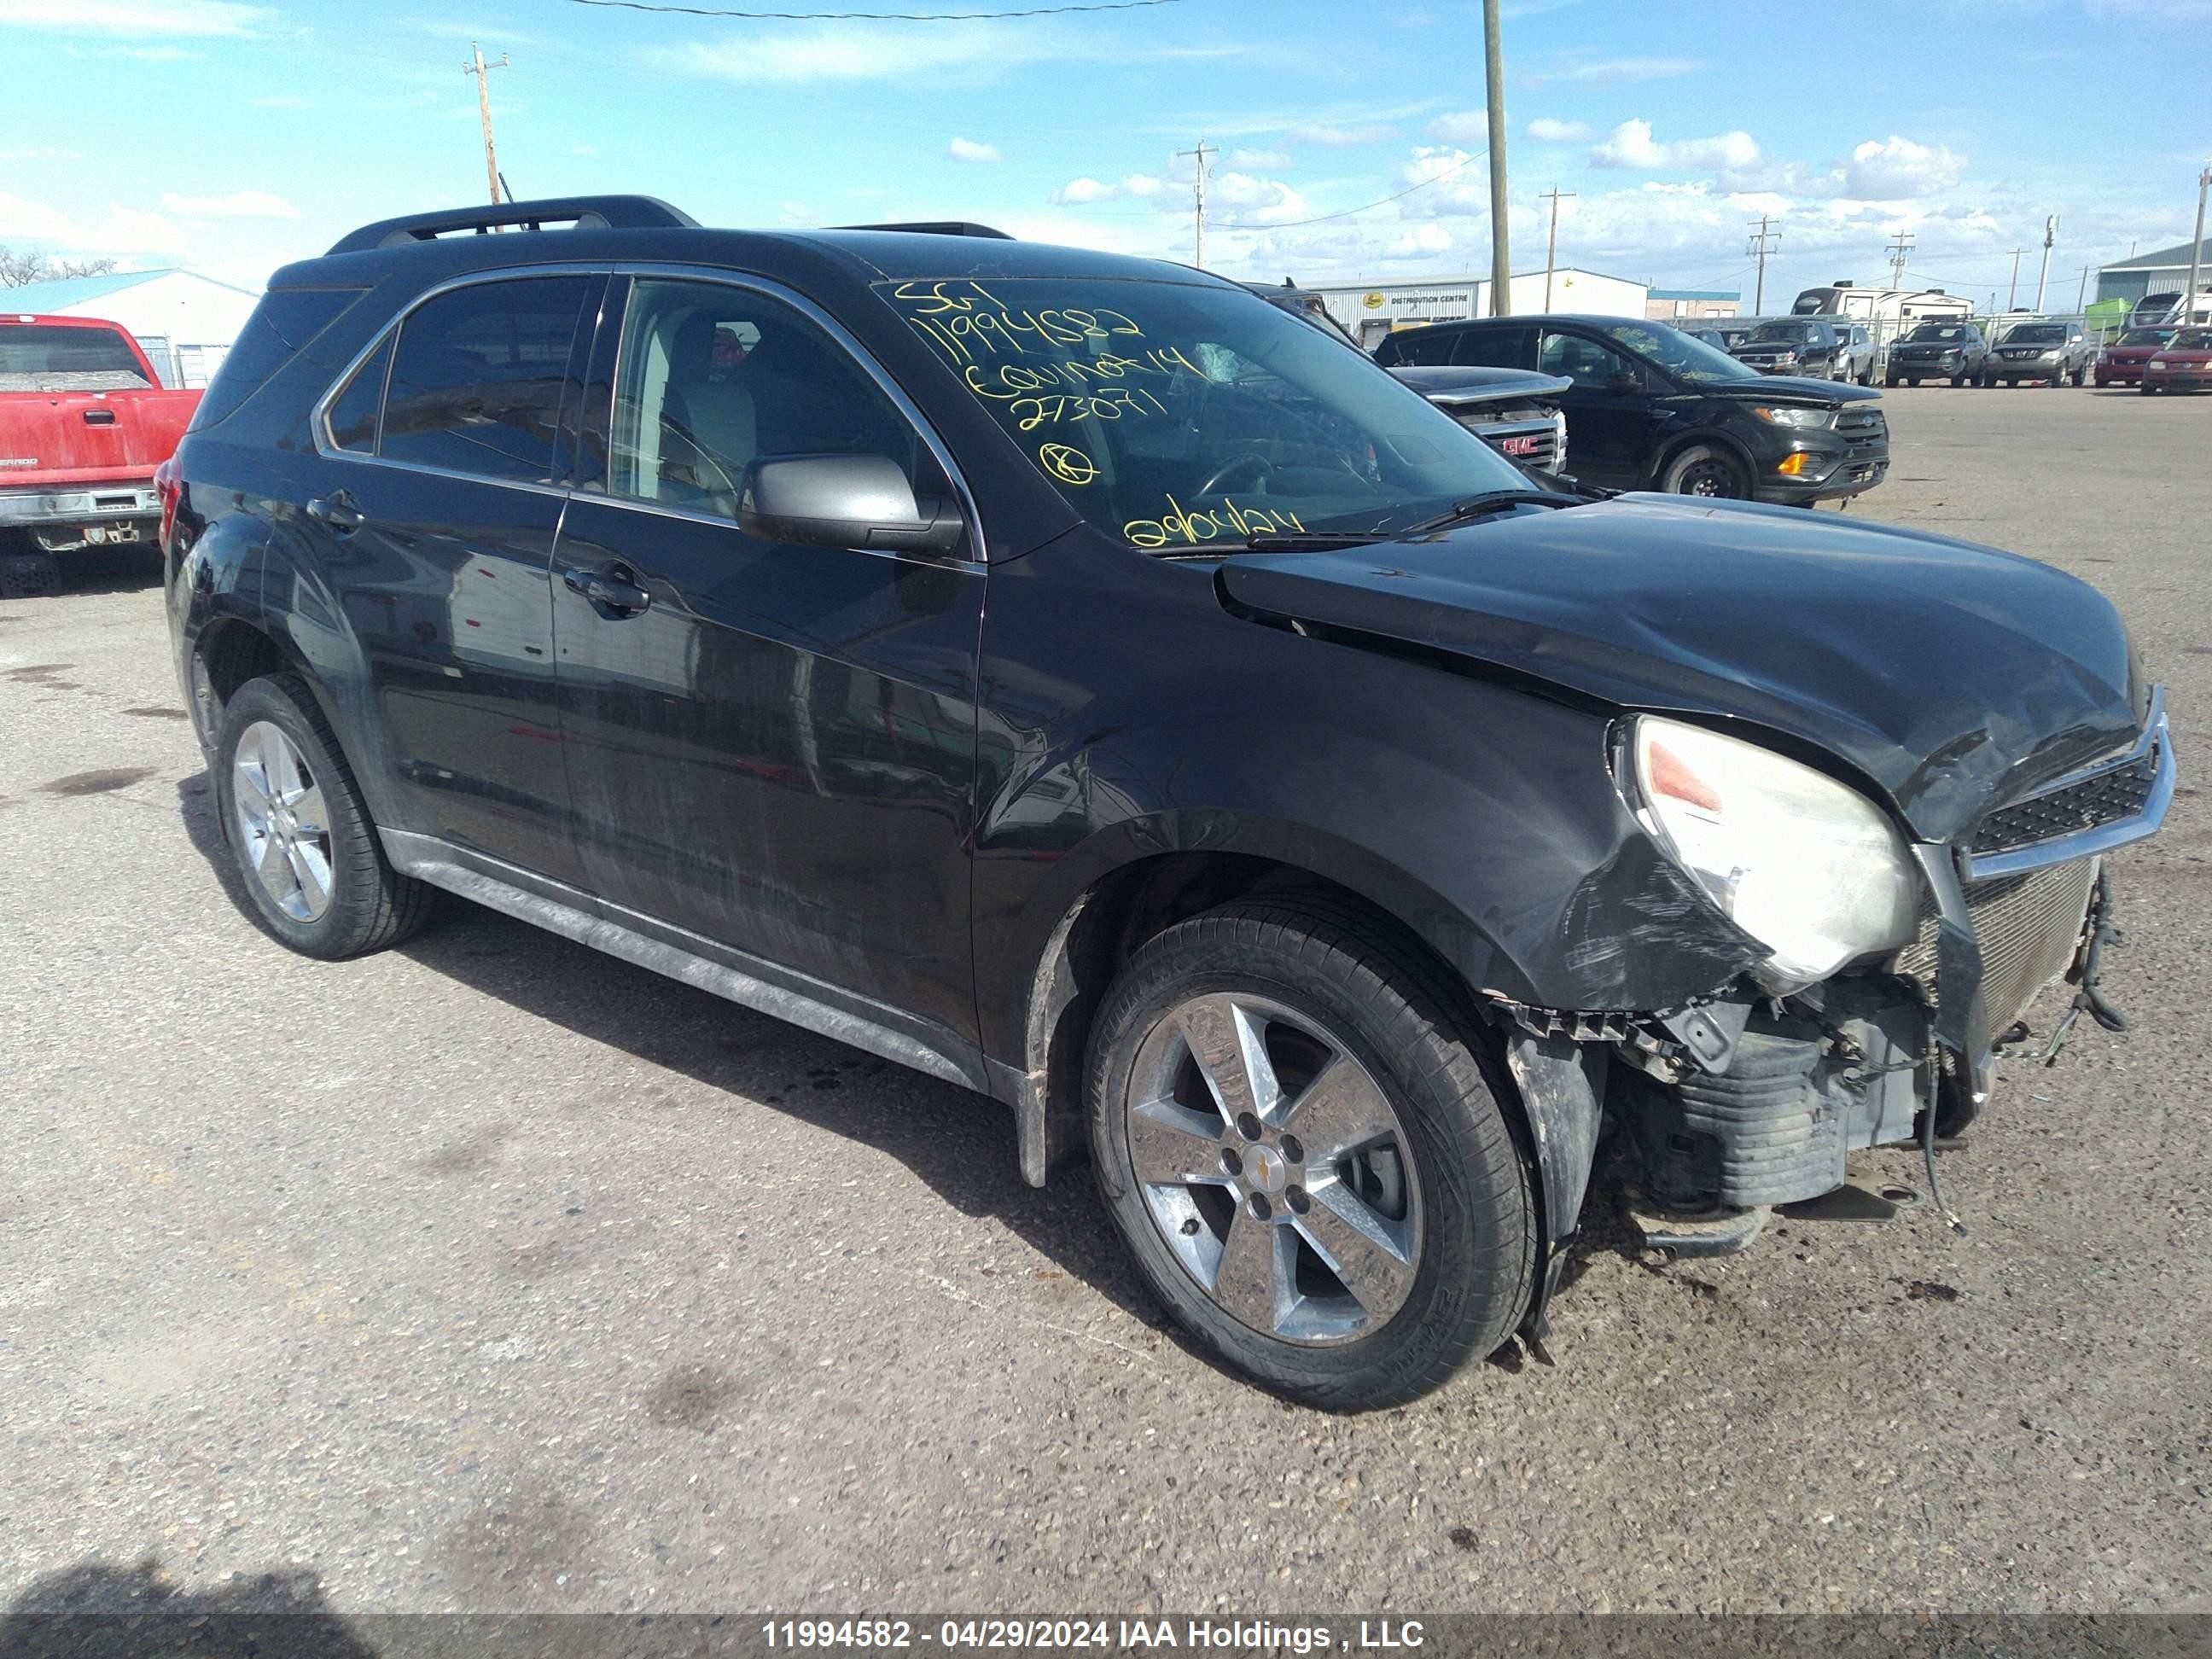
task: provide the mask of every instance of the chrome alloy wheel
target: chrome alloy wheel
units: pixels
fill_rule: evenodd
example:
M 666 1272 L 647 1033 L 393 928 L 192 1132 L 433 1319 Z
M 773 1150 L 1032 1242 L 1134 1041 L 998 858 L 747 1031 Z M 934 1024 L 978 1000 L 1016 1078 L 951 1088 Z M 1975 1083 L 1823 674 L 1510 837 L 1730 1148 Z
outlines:
M 1181 1266 L 1229 1316 L 1269 1337 L 1307 1346 L 1346 1342 L 1379 1329 L 1407 1299 L 1420 1258 L 1423 1209 L 1407 1131 L 1376 1079 L 1315 1021 L 1271 1001 L 1236 993 L 1199 996 L 1169 1012 L 1146 1036 L 1132 1070 L 1126 1101 L 1127 1138 L 1134 1174 L 1151 1217 Z
M 301 922 L 315 922 L 328 910 L 331 901 L 331 844 L 325 799 L 298 747 L 278 726 L 265 720 L 254 722 L 240 735 L 234 755 L 232 779 L 236 829 L 246 864 L 270 898 L 286 916 Z

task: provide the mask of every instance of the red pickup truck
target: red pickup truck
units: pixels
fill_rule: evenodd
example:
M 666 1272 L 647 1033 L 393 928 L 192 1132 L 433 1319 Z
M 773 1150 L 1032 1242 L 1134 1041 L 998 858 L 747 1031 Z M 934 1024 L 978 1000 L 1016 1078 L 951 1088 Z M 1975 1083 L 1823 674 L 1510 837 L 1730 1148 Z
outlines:
M 155 541 L 161 511 L 154 477 L 156 466 L 172 455 L 202 395 L 198 390 L 164 390 L 144 352 L 127 331 L 112 321 L 0 312 L 0 574 L 9 588 L 51 586 L 54 556 L 93 546 Z

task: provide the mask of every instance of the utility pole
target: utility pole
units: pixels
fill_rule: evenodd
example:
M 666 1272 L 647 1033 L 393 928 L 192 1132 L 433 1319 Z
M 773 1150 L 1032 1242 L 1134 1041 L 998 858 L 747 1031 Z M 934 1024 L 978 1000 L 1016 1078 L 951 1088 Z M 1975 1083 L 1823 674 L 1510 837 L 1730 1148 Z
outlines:
M 1206 214 L 1205 192 L 1208 155 L 1219 153 L 1209 148 L 1203 137 L 1193 151 L 1179 152 L 1178 156 L 1194 156 L 1195 162 L 1194 189 L 1195 218 L 1194 246 L 1194 264 L 1204 270 L 1204 239 Z
M 1893 238 L 1888 248 L 1893 271 L 1893 287 L 1902 288 L 1907 253 L 1916 239 L 1910 234 L 1900 230 Z
M 2076 313 L 2086 316 L 2086 283 L 2090 267 L 2085 264 L 2081 269 L 2081 280 L 2077 293 Z
M 2012 252 L 2013 263 L 2011 280 L 2008 287 L 2006 308 L 2008 313 L 2014 309 L 2016 298 L 2019 263 L 2023 250 L 2017 246 Z
M 2039 275 L 2035 313 L 2039 315 L 2044 312 L 2048 273 L 2051 251 L 2055 240 L 2055 232 L 2058 219 L 2057 215 L 2047 216 L 2045 237 L 2043 242 L 2043 254 Z
M 495 205 L 501 202 L 501 190 L 494 142 L 488 79 L 489 70 L 508 66 L 508 58 L 504 52 L 495 63 L 487 63 L 478 44 L 471 41 L 472 61 L 463 64 L 464 73 L 475 76 L 478 82 L 480 117 L 490 202 Z
M 1510 314 L 1510 266 L 1508 228 L 1505 112 L 1499 0 L 1483 0 L 1492 253 L 1492 313 L 1500 317 Z
M 1553 307 L 1553 276 L 1555 264 L 1556 237 L 1559 213 L 1559 204 L 1561 199 L 1574 199 L 1576 192 L 1560 192 L 1556 187 L 1542 198 L 1550 201 L 1550 225 L 1547 244 L 1544 310 L 1548 313 Z
M 1756 257 L 1758 268 L 1753 316 L 1763 313 L 1763 296 L 1765 270 L 1771 244 L 1778 244 L 1779 232 L 1768 215 L 1763 214 L 1752 228 L 1748 252 Z
M 2186 326 L 2194 320 L 2204 232 L 2204 220 L 2208 188 L 2212 188 L 2212 164 L 2208 164 L 2199 175 L 2199 191 L 2191 258 L 2187 290 L 2185 294 L 2179 323 Z

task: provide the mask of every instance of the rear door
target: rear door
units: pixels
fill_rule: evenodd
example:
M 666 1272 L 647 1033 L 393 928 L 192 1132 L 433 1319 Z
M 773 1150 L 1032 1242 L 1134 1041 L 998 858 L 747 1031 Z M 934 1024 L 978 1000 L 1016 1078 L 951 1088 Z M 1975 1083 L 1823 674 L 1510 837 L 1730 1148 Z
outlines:
M 954 493 L 945 462 L 910 409 L 841 331 L 794 295 L 732 278 L 678 274 L 635 276 L 617 329 L 612 304 L 591 374 L 583 446 L 595 470 L 580 477 L 558 547 L 554 597 L 563 732 L 586 879 L 602 898 L 649 919 L 966 1034 L 974 1029 L 968 906 L 977 733 L 975 669 L 985 583 L 978 562 L 784 544 L 749 534 L 735 520 L 748 465 L 764 458 L 830 453 L 886 455 L 924 495 Z
M 553 271 L 470 281 L 432 294 L 385 333 L 318 410 L 316 490 L 299 526 L 343 614 L 319 619 L 337 641 L 349 632 L 366 665 L 372 709 L 360 712 L 386 752 L 372 759 L 399 807 L 398 824 L 565 884 L 580 884 L 582 870 L 568 824 L 568 793 L 556 707 L 550 567 L 570 459 L 560 436 L 562 402 L 605 279 L 583 271 Z M 313 634 L 319 606 L 299 595 L 267 596 L 303 637 Z

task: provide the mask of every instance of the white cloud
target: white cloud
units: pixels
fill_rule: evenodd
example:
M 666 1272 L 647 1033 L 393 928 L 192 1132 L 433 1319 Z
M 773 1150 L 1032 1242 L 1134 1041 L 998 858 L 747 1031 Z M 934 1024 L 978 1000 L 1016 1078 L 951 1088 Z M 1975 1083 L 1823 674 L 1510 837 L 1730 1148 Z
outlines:
M 599 154 L 596 148 L 586 143 L 578 142 L 568 145 L 568 153 L 572 156 L 582 159 L 599 159 Z
M 0 25 L 41 28 L 76 33 L 200 37 L 249 38 L 276 16 L 272 8 L 225 0 L 0 0 Z
M 1395 136 L 1395 129 L 1386 123 L 1346 125 L 1326 123 L 1301 124 L 1291 127 L 1289 133 L 1291 138 L 1327 147 L 1356 147 L 1382 142 Z
M 246 189 L 222 196 L 185 196 L 172 192 L 163 194 L 163 206 L 170 212 L 185 219 L 288 219 L 299 217 L 299 209 L 283 198 L 266 191 Z
M 1542 79 L 1563 79 L 1583 82 L 1613 82 L 1643 81 L 1677 76 L 1695 72 L 1704 66 L 1697 60 L 1668 57 L 1646 56 L 1575 62 Z
M 1924 197 L 1956 185 L 1965 169 L 1967 161 L 1942 145 L 1925 145 L 1893 134 L 1886 141 L 1869 141 L 1856 146 L 1844 171 L 1844 184 L 1850 196 L 1886 200 Z
M 1072 180 L 1054 193 L 1051 201 L 1061 205 L 1083 205 L 1129 198 L 1147 198 L 1158 195 L 1164 183 L 1158 176 L 1139 173 L 1127 175 L 1117 181 L 1103 181 L 1086 175 Z
M 827 81 L 917 81 L 933 74 L 962 74 L 988 78 L 1031 64 L 1083 54 L 1087 48 L 1073 36 L 1046 29 L 1012 27 L 981 21 L 917 32 L 894 25 L 835 22 L 646 49 L 643 59 L 655 68 L 745 84 L 805 84 Z
M 950 142 L 946 152 L 948 158 L 957 161 L 975 163 L 995 163 L 1004 160 L 1001 153 L 996 147 L 956 136 Z
M 1392 259 L 1419 258 L 1443 252 L 1453 245 L 1453 237 L 1441 226 L 1432 222 L 1422 224 L 1394 239 L 1384 248 L 1382 257 Z
M 1229 153 L 1228 161 L 1234 167 L 1254 169 L 1285 169 L 1294 165 L 1293 158 L 1287 153 L 1279 150 L 1261 149 L 1234 148 Z
M 1738 129 L 1716 137 L 1664 143 L 1655 141 L 1649 121 L 1633 118 L 1622 123 L 1591 150 L 1591 165 L 1601 167 L 1638 169 L 1703 167 L 1746 167 L 1759 160 L 1759 148 L 1748 134 Z
M 1587 141 L 1595 136 L 1595 131 L 1584 122 L 1538 117 L 1527 124 L 1526 135 L 1532 140 L 1548 143 L 1576 143 Z
M 1487 112 L 1483 108 L 1441 113 L 1427 125 L 1428 136 L 1452 143 L 1482 143 L 1487 141 Z
M 1208 194 L 1209 218 L 1212 216 L 1217 202 L 1224 210 L 1220 216 L 1224 224 L 1266 225 L 1308 216 L 1309 210 L 1303 195 L 1281 180 L 1232 171 L 1211 181 Z
M 1058 204 L 1079 205 L 1117 199 L 1125 193 L 1121 185 L 1104 182 L 1088 176 L 1082 176 L 1071 180 L 1056 191 L 1051 199 Z
M 79 222 L 60 210 L 0 191 L 0 240 L 26 240 L 49 245 L 60 252 L 167 257 L 187 256 L 191 249 L 182 232 L 172 221 L 146 211 L 112 205 L 99 222 Z

